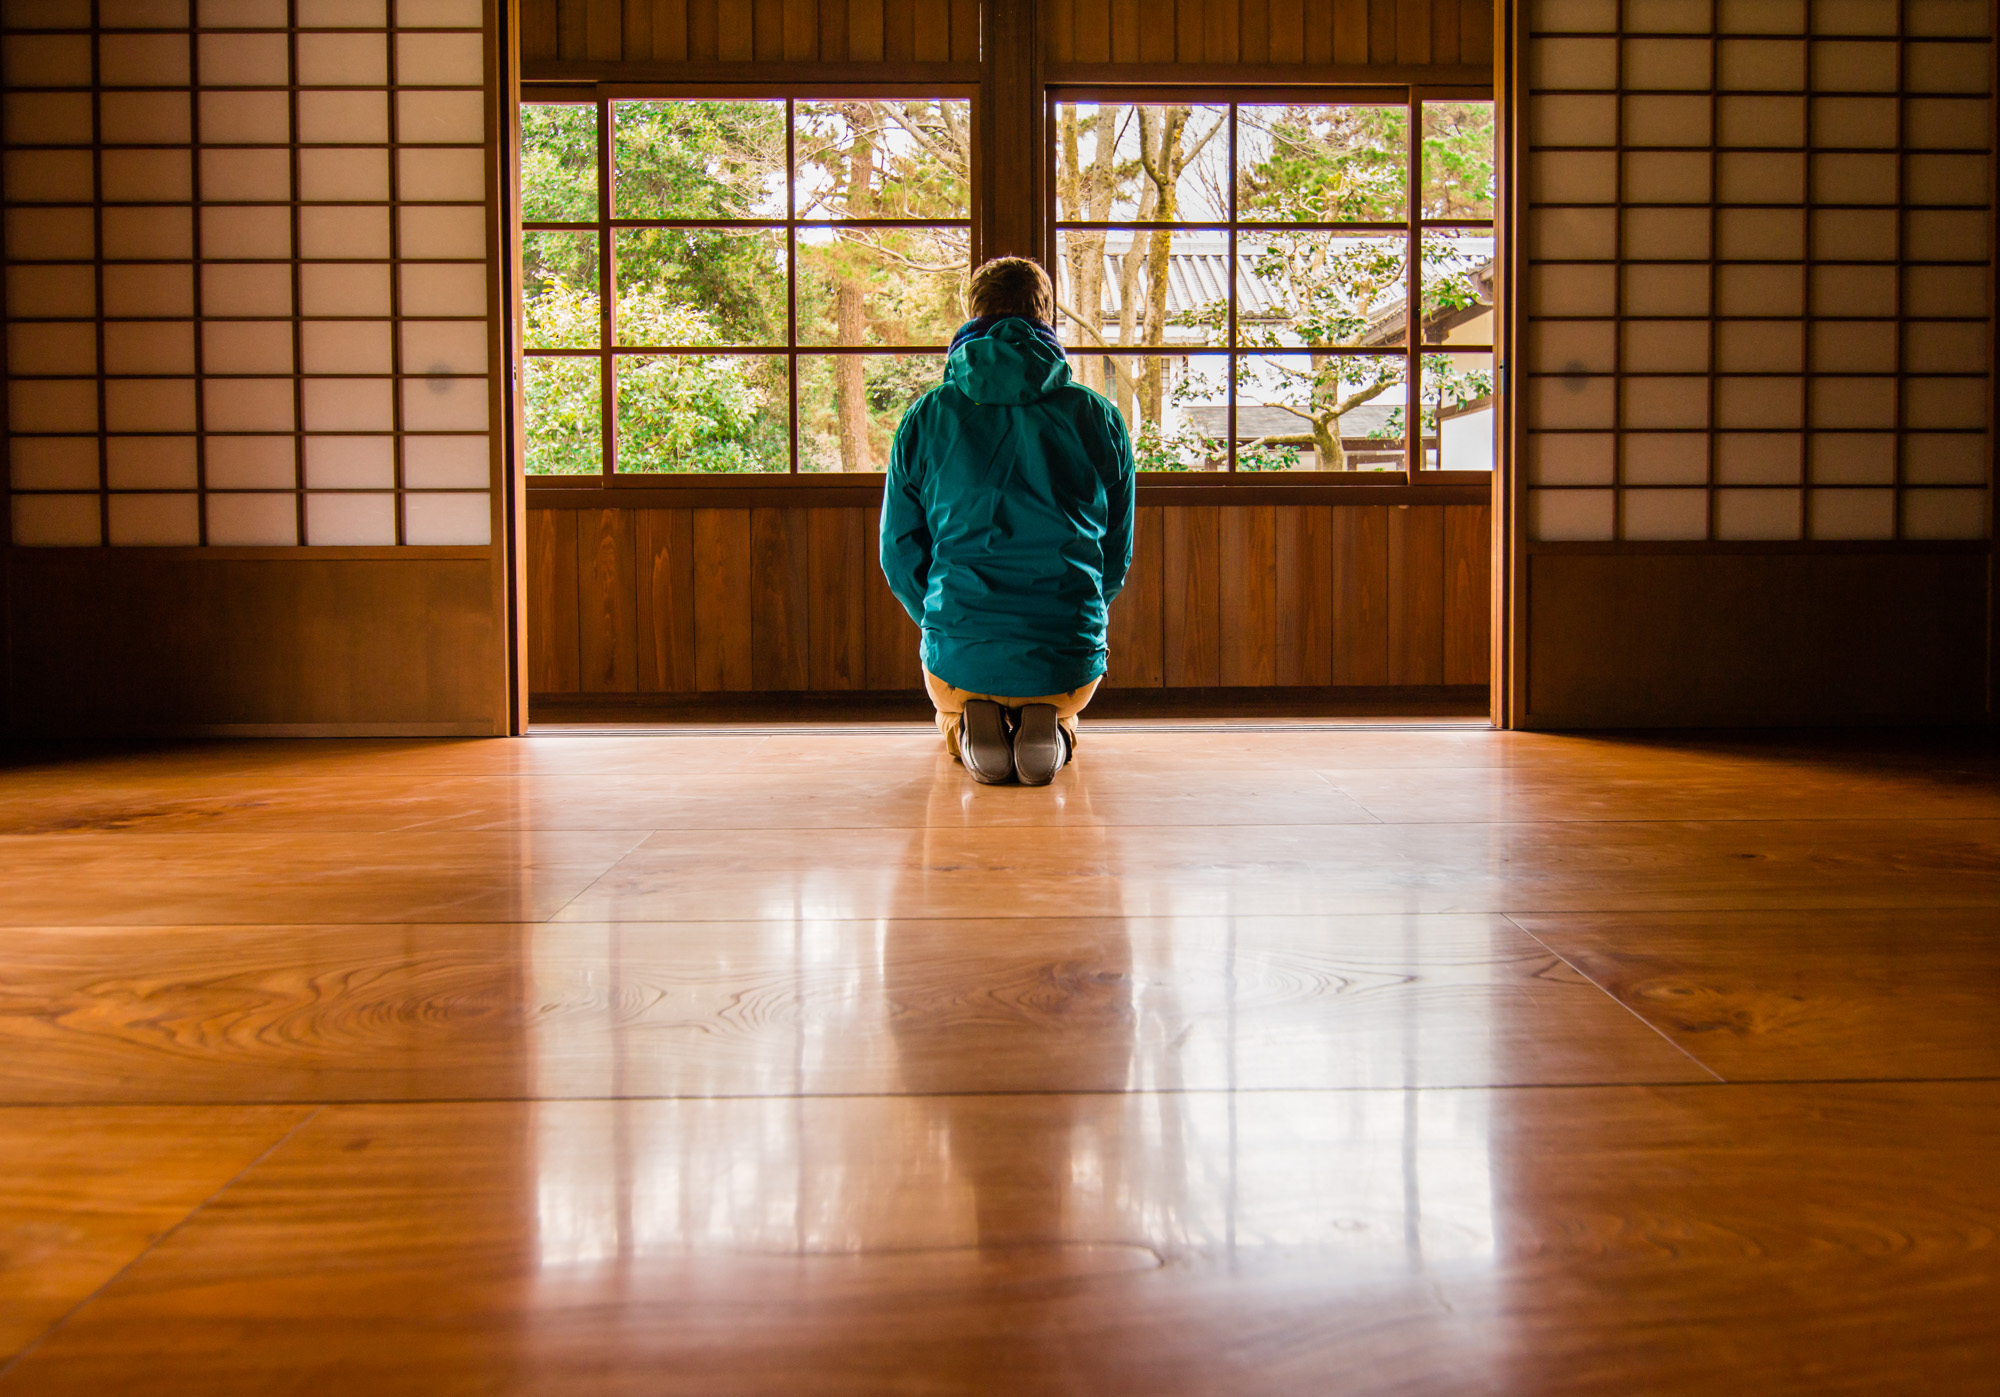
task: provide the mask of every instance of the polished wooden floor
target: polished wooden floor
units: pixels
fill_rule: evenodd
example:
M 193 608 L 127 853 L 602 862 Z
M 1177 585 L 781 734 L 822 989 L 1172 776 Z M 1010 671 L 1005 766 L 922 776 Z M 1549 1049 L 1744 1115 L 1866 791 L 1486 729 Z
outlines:
M 2000 749 L 1976 738 L 1593 739 L 1442 729 L 1097 724 L 1074 767 L 1045 790 L 972 786 L 915 726 L 542 736 L 514 742 L 301 742 L 17 756 L 0 780 L 0 1394 L 1185 1394 L 2000 1393 Z

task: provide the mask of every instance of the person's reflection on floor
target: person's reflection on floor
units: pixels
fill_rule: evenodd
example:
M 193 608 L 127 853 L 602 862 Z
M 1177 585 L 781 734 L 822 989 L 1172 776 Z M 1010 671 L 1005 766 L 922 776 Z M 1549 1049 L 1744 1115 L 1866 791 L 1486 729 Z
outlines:
M 978 1246 L 998 1264 L 1036 1266 L 1037 1258 L 1019 1253 L 1105 1239 L 1080 1234 L 1068 1208 L 1081 1122 L 1103 1115 L 1103 1095 L 1128 1089 L 1139 1016 L 1133 989 L 1131 940 L 1121 917 L 1066 920 L 1010 919 L 1005 905 L 996 905 L 991 920 L 908 920 L 891 926 L 884 957 L 885 993 L 905 1091 L 920 1097 L 945 1134 L 952 1168 L 974 1193 Z M 968 828 L 1036 825 L 1035 835 L 1061 843 L 1067 867 L 1103 867 L 1106 833 L 1089 814 L 1088 786 L 1080 782 L 1061 790 L 969 786 L 941 759 L 923 839 L 924 855 L 906 868 L 905 878 L 919 880 L 962 859 Z M 919 886 L 891 905 L 922 906 L 926 900 Z

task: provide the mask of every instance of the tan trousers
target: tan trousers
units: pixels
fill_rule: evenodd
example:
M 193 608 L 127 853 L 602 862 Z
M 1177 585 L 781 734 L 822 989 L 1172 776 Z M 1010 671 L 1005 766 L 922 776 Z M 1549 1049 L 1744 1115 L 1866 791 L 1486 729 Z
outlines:
M 960 689 L 932 674 L 926 669 L 924 673 L 926 687 L 936 710 L 936 722 L 945 739 L 948 751 L 955 758 L 960 756 L 958 744 L 960 721 L 966 702 L 977 699 L 989 699 L 1005 707 L 1018 708 L 1031 704 L 1051 704 L 1056 708 L 1060 726 L 1067 736 L 1073 750 L 1077 743 L 1078 731 L 1077 716 L 1090 702 L 1102 679 L 1095 679 L 1075 690 L 1064 693 L 1027 697 L 990 695 Z

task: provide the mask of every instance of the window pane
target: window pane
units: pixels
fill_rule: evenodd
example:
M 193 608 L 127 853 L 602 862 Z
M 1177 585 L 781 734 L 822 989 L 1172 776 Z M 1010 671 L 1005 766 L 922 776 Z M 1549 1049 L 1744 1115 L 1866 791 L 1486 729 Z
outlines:
M 1206 346 L 1220 343 L 1226 323 L 1228 246 L 1226 233 L 1161 230 L 1065 230 L 1058 233 L 1057 281 L 1059 338 L 1071 346 Z
M 1496 422 L 1493 392 L 1493 362 L 1491 354 L 1427 353 L 1422 358 L 1423 468 L 1455 470 L 1492 470 L 1494 461 Z
M 964 292 L 969 277 L 967 229 L 955 228 L 802 228 L 799 233 L 798 325 L 800 343 L 820 345 L 945 345 L 964 318 Z
M 543 475 L 597 474 L 602 470 L 600 361 L 594 357 L 528 357 L 524 362 L 524 403 L 527 431 L 526 473 Z
M 1227 218 L 1227 107 L 1141 104 L 1059 104 L 1056 109 L 1058 219 L 1068 221 L 1219 222 Z
M 1443 345 L 1491 345 L 1494 341 L 1494 242 L 1491 232 L 1466 230 L 1442 231 L 1426 231 L 1423 241 L 1423 343 Z
M 788 469 L 789 448 L 787 371 L 782 355 L 619 355 L 616 360 L 617 469 L 620 474 L 675 472 L 736 473 L 782 473 Z
M 1227 401 L 1227 367 L 1224 355 L 1070 354 L 1073 380 L 1103 393 L 1117 405 L 1131 434 L 1138 466 L 1141 471 L 1204 471 L 1226 469 Z
M 801 101 L 796 104 L 796 196 L 798 217 L 834 220 L 852 218 L 962 219 L 970 217 L 970 103 L 963 100 L 855 100 Z
M 786 338 L 786 241 L 782 229 L 620 229 L 614 234 L 617 251 L 616 344 L 648 347 L 686 345 L 783 346 Z
M 613 102 L 613 215 L 620 218 L 705 219 L 783 218 L 786 214 L 784 107 L 783 101 L 630 100 Z
M 1404 219 L 1407 207 L 1408 111 L 1403 106 L 1245 106 L 1239 108 L 1237 197 L 1239 217 L 1245 221 L 1380 222 Z
M 527 222 L 595 222 L 598 216 L 597 159 L 597 110 L 595 105 L 524 103 L 520 108 L 522 146 L 520 175 L 522 219 Z
M 522 238 L 525 345 L 529 348 L 596 348 L 601 342 L 596 232 L 527 231 Z
M 946 358 L 936 354 L 811 356 L 799 358 L 800 470 L 815 472 L 865 472 L 885 470 L 894 433 L 911 404 L 941 381 Z
M 1246 355 L 1238 362 L 1238 470 L 1403 470 L 1405 360 L 1400 355 Z
M 1402 234 L 1345 234 L 1317 231 L 1281 232 L 1273 231 L 1243 236 L 1239 244 L 1238 305 L 1238 344 L 1249 347 L 1275 348 L 1295 346 L 1368 348 L 1401 344 L 1406 336 L 1407 238 Z
M 1423 106 L 1423 180 L 1422 215 L 1429 218 L 1491 219 L 1494 215 L 1494 110 L 1492 102 L 1426 102 Z

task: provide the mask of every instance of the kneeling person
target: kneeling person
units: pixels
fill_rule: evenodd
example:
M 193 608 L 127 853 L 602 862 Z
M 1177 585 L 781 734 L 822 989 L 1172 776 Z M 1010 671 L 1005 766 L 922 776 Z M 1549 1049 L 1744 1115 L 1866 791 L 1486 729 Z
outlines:
M 890 587 L 921 630 L 925 678 L 948 748 L 980 782 L 1048 783 L 1076 746 L 1077 720 L 1105 671 L 1107 608 L 1122 587 L 1131 558 L 1135 497 L 1135 461 L 1123 418 L 1106 398 L 1073 382 L 1054 329 L 1054 292 L 1041 266 L 1022 258 L 1001 258 L 977 269 L 968 295 L 972 318 L 954 337 L 943 384 L 911 406 L 894 438 L 881 518 L 881 563 Z

